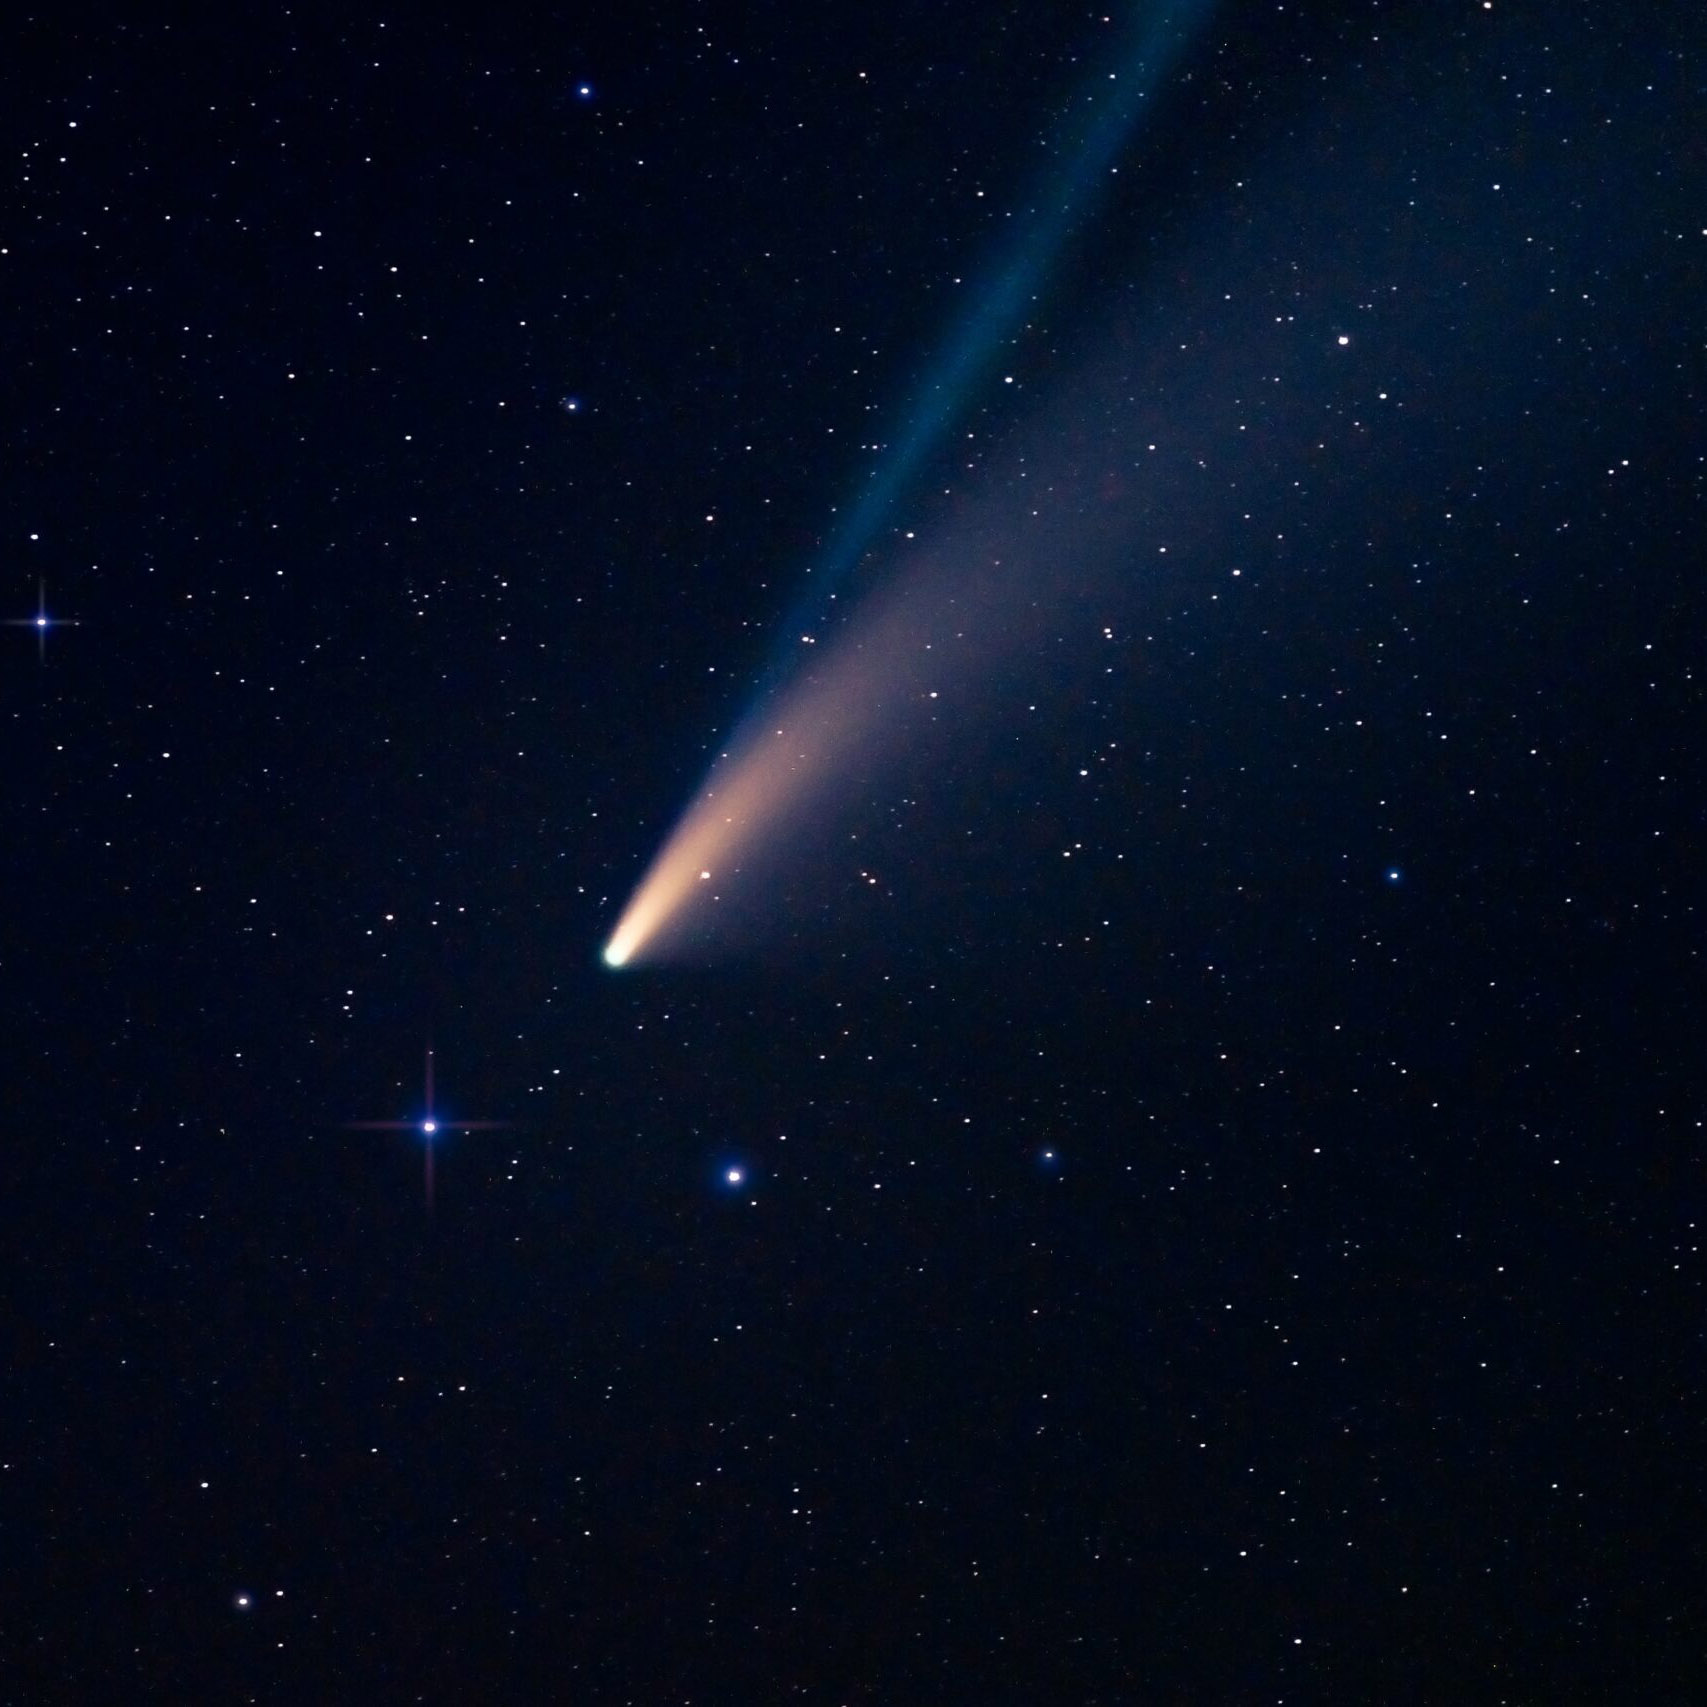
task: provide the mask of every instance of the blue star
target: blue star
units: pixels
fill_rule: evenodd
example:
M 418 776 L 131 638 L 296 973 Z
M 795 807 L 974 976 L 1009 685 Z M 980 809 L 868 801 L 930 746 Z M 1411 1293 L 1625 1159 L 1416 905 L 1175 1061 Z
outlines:
M 1384 879 L 1390 886 L 1396 886 L 1403 881 L 1403 870 L 1397 866 L 1387 867 L 1384 873 Z
M 582 81 L 575 86 L 575 94 L 577 99 L 586 102 L 594 99 L 595 91 L 591 83 Z
M 357 1121 L 345 1123 L 350 1129 L 418 1132 L 424 1139 L 424 1173 L 426 1203 L 430 1214 L 434 1201 L 434 1163 L 435 1141 L 440 1133 L 474 1132 L 506 1129 L 509 1123 L 480 1120 L 445 1121 L 435 1111 L 434 1064 L 433 1049 L 428 1046 L 425 1059 L 425 1095 L 426 1113 L 414 1120 Z
M 39 657 L 45 664 L 45 650 L 48 630 L 80 625 L 77 620 L 51 617 L 46 609 L 45 592 L 45 577 L 38 582 L 38 611 L 33 617 L 6 619 L 6 625 L 33 629 L 37 635 Z
M 743 1159 L 726 1159 L 715 1164 L 712 1178 L 714 1186 L 720 1193 L 737 1198 L 744 1197 L 753 1187 L 755 1173 L 751 1164 Z

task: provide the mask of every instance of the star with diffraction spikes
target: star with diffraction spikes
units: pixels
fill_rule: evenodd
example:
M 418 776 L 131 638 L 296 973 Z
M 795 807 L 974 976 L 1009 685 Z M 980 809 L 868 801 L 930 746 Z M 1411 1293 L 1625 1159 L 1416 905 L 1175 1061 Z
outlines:
M 510 1123 L 501 1121 L 473 1120 L 446 1121 L 435 1113 L 434 1050 L 428 1045 L 425 1054 L 425 1075 L 424 1113 L 417 1120 L 357 1121 L 346 1123 L 348 1129 L 409 1132 L 420 1134 L 424 1146 L 424 1185 L 426 1206 L 430 1215 L 434 1206 L 435 1180 L 434 1154 L 437 1140 L 446 1133 L 499 1130 L 507 1128 Z
M 76 619 L 51 617 L 48 612 L 45 595 L 45 577 L 38 582 L 38 608 L 36 614 L 29 617 L 5 619 L 5 626 L 29 628 L 35 631 L 38 642 L 38 656 L 45 665 L 47 633 L 52 629 L 81 625 Z

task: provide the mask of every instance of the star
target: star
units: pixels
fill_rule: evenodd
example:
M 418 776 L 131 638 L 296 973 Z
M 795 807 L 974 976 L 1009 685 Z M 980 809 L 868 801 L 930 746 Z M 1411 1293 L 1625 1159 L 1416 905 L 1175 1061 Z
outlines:
M 468 1121 L 443 1121 L 434 1111 L 434 1051 L 429 1045 L 425 1055 L 425 1112 L 419 1119 L 399 1121 L 358 1121 L 346 1123 L 348 1129 L 417 1132 L 424 1138 L 424 1195 L 429 1214 L 434 1206 L 435 1179 L 434 1162 L 435 1139 L 442 1133 L 497 1130 L 507 1128 L 509 1122 L 480 1120 Z
M 756 1175 L 752 1165 L 745 1159 L 730 1159 L 726 1157 L 717 1162 L 711 1174 L 711 1180 L 716 1190 L 730 1197 L 742 1198 L 753 1189 Z
M 45 663 L 46 640 L 49 629 L 81 625 L 77 619 L 51 617 L 48 613 L 45 598 L 45 577 L 38 582 L 38 611 L 31 617 L 6 619 L 4 625 L 34 629 L 38 642 L 38 657 Z

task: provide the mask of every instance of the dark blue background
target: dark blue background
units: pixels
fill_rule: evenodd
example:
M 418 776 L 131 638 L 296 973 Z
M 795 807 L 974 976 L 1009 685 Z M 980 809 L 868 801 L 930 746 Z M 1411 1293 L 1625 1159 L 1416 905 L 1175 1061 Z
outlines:
M 711 968 L 609 975 L 596 958 L 624 899 L 749 696 L 811 562 L 983 277 L 1021 234 L 1111 38 L 1095 9 L 697 6 L 384 19 L 358 8 L 141 20 L 72 9 L 8 26 L 0 63 L 0 591 L 10 618 L 48 606 L 80 627 L 0 633 L 1 1694 L 20 1700 L 1680 1701 L 1700 1660 L 1702 630 L 1700 29 L 1687 7 L 1223 5 L 1209 15 L 1108 191 L 896 521 L 947 538 L 1014 496 L 1014 456 L 1043 471 L 1067 537 L 1102 505 L 1108 620 L 1074 603 L 889 794 L 849 798 L 843 848 L 793 872 L 769 944 Z M 418 1114 L 431 1037 L 441 1118 L 515 1122 L 441 1143 L 431 1220 L 414 1139 L 344 1125 Z

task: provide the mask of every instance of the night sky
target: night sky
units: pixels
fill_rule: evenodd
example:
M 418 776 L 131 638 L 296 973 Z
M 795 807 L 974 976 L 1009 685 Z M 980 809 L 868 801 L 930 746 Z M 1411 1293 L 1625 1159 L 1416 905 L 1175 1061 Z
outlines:
M 53 10 L 3 27 L 0 246 L 0 1700 L 102 1702 L 1686 1702 L 1707 1672 L 1703 1473 L 1703 451 L 1705 24 L 1688 3 L 1015 5 L 467 7 L 455 23 L 364 9 Z M 814 769 L 809 802 L 710 884 L 672 959 L 601 962 L 623 907 L 734 732 L 836 667 L 881 686 L 883 706 Z M 924 609 L 931 657 L 875 617 L 889 599 Z

